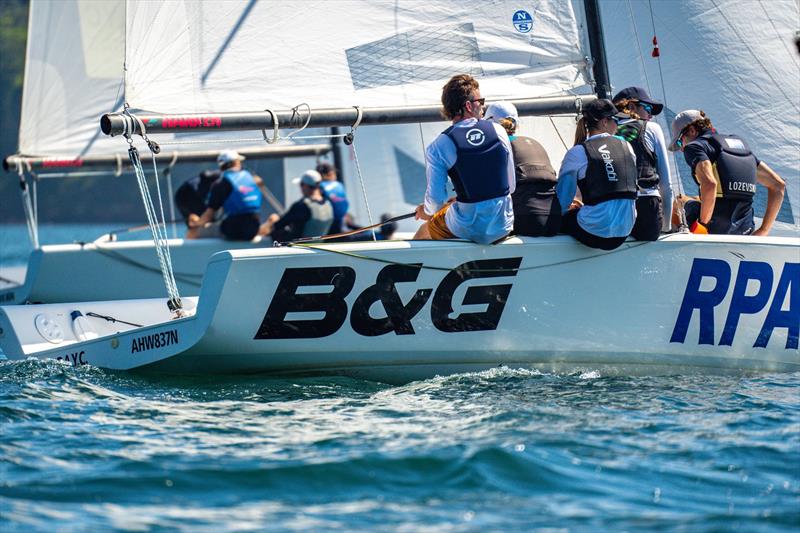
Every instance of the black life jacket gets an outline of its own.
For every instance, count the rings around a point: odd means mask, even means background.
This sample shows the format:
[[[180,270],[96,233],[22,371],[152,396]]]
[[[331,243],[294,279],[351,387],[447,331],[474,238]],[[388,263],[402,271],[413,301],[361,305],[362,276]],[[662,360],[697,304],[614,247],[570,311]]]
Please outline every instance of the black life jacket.
[[[594,205],[613,199],[635,199],[637,195],[636,165],[625,141],[612,136],[601,136],[588,140],[583,143],[588,162],[585,178],[578,181],[584,205]]]
[[[646,128],[646,121],[642,120],[633,120],[620,125],[617,130],[617,135],[623,138],[631,144],[636,157],[636,161],[638,180],[637,182],[640,189],[651,189],[658,186],[659,181],[655,153],[649,149],[644,141],[644,135]]]
[[[191,214],[201,215],[207,208],[206,200],[211,187],[219,178],[221,174],[218,170],[203,170],[198,176],[191,178],[183,183],[175,192],[175,203],[185,220]]]
[[[717,197],[738,200],[752,200],[756,191],[757,161],[746,142],[741,138],[735,135],[725,135],[713,133],[709,131],[700,136],[706,138],[719,154],[716,161],[712,161],[712,167],[718,182]],[[695,181],[699,182],[695,176]]]
[[[510,189],[507,175],[508,153],[500,140],[492,122],[480,119],[471,127],[450,127],[442,133],[453,141],[457,150],[457,158],[455,164],[447,171],[455,189],[457,200],[464,203],[475,203],[489,199],[501,197],[509,194]]]
[[[515,172],[516,181],[518,185],[530,183],[546,183],[553,186],[557,181],[557,176],[552,166],[548,155],[540,143],[528,137],[516,136],[511,142],[512,151],[514,160]]]

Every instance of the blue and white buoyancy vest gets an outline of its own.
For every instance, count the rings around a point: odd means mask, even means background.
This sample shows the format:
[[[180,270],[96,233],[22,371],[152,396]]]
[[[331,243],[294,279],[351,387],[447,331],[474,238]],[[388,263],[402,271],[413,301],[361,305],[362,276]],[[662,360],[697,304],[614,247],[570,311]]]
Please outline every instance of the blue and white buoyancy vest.
[[[222,177],[230,182],[232,186],[232,191],[224,201],[223,206],[226,216],[238,215],[259,212],[262,201],[262,196],[252,175],[246,170],[227,170],[223,173]]]
[[[473,203],[508,195],[510,190],[507,173],[508,152],[499,138],[493,123],[486,120],[478,120],[472,127],[450,127],[442,133],[451,139],[456,146],[457,156],[455,164],[447,171],[453,184],[458,202]]]
[[[717,160],[711,163],[717,180],[717,197],[739,200],[751,200],[756,192],[757,176],[757,160],[747,144],[743,139],[735,135],[726,135],[708,132],[700,136],[707,139],[716,148],[719,154]]]

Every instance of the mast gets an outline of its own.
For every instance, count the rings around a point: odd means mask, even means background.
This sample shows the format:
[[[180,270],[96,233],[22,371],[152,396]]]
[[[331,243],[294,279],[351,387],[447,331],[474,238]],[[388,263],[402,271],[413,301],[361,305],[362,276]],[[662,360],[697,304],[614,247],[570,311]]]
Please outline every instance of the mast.
[[[106,135],[139,134],[139,121],[146,123],[146,134],[194,131],[216,132],[246,130],[264,130],[265,136],[269,137],[275,124],[275,117],[280,128],[300,128],[308,119],[307,128],[350,127],[356,125],[378,125],[437,122],[443,121],[439,105],[360,108],[353,107],[312,110],[310,117],[299,114],[293,110],[286,110],[265,112],[176,115],[145,113],[135,115],[139,120],[131,120],[122,113],[104,114],[101,119],[101,129]],[[583,106],[594,100],[595,96],[559,96],[510,100],[516,107],[520,116],[574,114]]]
[[[112,171],[130,167],[127,153],[123,151],[117,154],[90,156],[76,158],[56,157],[27,157],[23,155],[12,155],[5,158],[2,163],[3,169],[7,172],[15,168],[18,164],[22,164],[24,168],[50,170],[84,168],[107,168]],[[331,151],[332,147],[328,144],[308,144],[306,145],[280,145],[240,149],[236,150],[242,155],[251,159],[263,159],[322,155]],[[176,152],[165,149],[156,156],[156,162],[165,164],[182,163],[213,162],[219,154],[219,150]]]
[[[601,20],[600,9],[597,0],[585,0],[584,3],[587,20],[587,25],[590,48],[593,62],[593,72],[596,84],[595,88],[598,98],[612,99],[612,92],[605,51],[603,29]]]

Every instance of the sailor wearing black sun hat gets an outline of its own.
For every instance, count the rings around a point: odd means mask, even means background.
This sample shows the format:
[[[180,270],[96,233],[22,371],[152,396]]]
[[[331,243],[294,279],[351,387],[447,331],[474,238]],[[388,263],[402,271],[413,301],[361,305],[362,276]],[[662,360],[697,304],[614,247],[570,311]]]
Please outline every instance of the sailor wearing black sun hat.
[[[636,155],[638,191],[636,205],[637,217],[631,236],[638,240],[653,241],[657,239],[661,231],[669,231],[670,227],[673,194],[665,140],[661,126],[650,119],[663,111],[663,104],[651,98],[645,89],[640,87],[627,87],[616,94],[613,99],[614,105],[629,118],[621,122],[617,130],[617,135],[630,142]]]

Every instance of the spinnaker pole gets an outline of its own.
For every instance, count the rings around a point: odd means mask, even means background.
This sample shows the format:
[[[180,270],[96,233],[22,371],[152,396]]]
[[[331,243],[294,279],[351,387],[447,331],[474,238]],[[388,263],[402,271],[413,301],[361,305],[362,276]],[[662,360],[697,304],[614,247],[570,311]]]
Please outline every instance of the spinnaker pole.
[[[137,120],[132,120],[123,113],[104,114],[101,119],[101,130],[108,136],[140,134],[139,122],[144,123],[147,134],[206,131],[217,131],[264,130],[265,139],[270,137],[276,124],[280,128],[298,129],[305,125],[310,128],[346,127],[356,125],[381,125],[444,121],[438,105],[365,108],[350,107],[346,108],[312,110],[311,115],[292,110],[238,113],[219,113],[179,115],[144,113],[135,113]],[[594,95],[563,96],[510,100],[516,107],[520,116],[574,114],[584,105],[595,99]],[[361,121],[357,122],[360,110]]]

